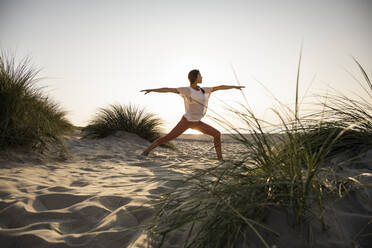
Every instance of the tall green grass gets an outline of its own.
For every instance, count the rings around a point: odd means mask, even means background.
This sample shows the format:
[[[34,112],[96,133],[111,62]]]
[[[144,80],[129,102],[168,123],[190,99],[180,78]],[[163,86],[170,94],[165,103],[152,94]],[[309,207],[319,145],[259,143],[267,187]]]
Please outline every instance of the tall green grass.
[[[234,138],[244,146],[244,159],[238,162],[227,162],[219,166],[198,170],[185,181],[185,186],[176,189],[163,197],[159,203],[158,211],[148,229],[151,242],[159,247],[167,243],[171,237],[179,232],[185,233],[184,247],[236,247],[243,244],[248,245],[259,242],[267,248],[273,245],[278,232],[265,224],[265,219],[272,210],[278,210],[286,214],[291,225],[307,225],[310,231],[312,221],[317,220],[326,230],[327,224],[323,216],[326,202],[342,197],[356,186],[353,179],[337,176],[329,160],[332,156],[349,150],[357,143],[361,146],[371,146],[372,129],[368,129],[372,123],[370,115],[371,102],[358,105],[354,99],[334,97],[333,102],[328,100],[321,118],[317,112],[305,117],[300,116],[299,105],[293,111],[288,107],[283,105],[273,111],[281,121],[281,125],[268,127],[266,122],[258,118],[248,106],[241,105],[241,109],[231,109],[232,113],[244,124],[244,128],[234,126],[226,118],[216,119],[226,130],[231,130]],[[296,82],[296,104],[298,104],[298,88],[299,80]],[[242,129],[249,130],[249,134],[241,133]],[[311,230],[307,239],[311,241]],[[351,107],[345,112],[345,106]]]
[[[0,58],[0,149],[23,147],[34,149],[43,150],[48,143],[58,141],[60,136],[72,130],[73,126],[66,118],[66,114],[57,103],[53,102],[50,98],[41,92],[40,88],[36,87],[38,71],[32,68],[30,64],[30,60],[26,58],[17,63],[15,57],[1,51]]]
[[[161,128],[163,121],[154,114],[146,111],[145,109],[131,104],[126,105],[114,104],[106,108],[101,108],[96,115],[91,121],[89,125],[83,128],[84,136],[86,138],[104,138],[118,131],[124,131],[134,133],[143,138],[151,142],[152,142],[161,136]],[[174,146],[170,143],[164,144],[165,147],[174,148]]]
[[[194,174],[189,180],[190,185],[176,190],[163,199],[162,204],[150,230],[152,237],[161,246],[166,240],[166,236],[185,226],[189,234],[184,247],[236,247],[237,243],[242,242],[249,244],[252,239],[258,238],[265,247],[270,247],[268,238],[273,239],[278,235],[276,231],[264,224],[264,220],[271,210],[276,209],[286,212],[294,225],[306,223],[310,219],[317,219],[326,229],[326,224],[321,213],[324,209],[324,202],[330,198],[342,195],[348,189],[349,181],[335,178],[329,167],[324,167],[325,160],[333,144],[339,136],[326,138],[330,141],[323,144],[319,150],[313,149],[314,141],[312,137],[305,138],[303,134],[306,130],[305,127],[283,122],[285,131],[279,135],[265,132],[261,129],[262,123],[248,110],[245,112],[234,112],[250,126],[250,135],[240,133],[237,129],[235,138],[245,146],[245,159],[237,163],[226,163],[220,166],[202,170]],[[317,205],[317,211],[313,210]]]

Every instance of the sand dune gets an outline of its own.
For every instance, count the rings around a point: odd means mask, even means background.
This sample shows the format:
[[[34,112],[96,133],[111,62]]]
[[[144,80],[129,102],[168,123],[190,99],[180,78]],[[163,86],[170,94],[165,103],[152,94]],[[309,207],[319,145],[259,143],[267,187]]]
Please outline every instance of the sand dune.
[[[81,140],[79,134],[66,138],[66,144],[70,154],[66,161],[57,161],[53,159],[46,159],[33,155],[17,153],[1,157],[0,196],[0,243],[2,247],[125,247],[134,241],[143,231],[143,225],[152,215],[154,211],[151,205],[152,201],[168,190],[172,189],[178,181],[184,178],[184,172],[195,165],[200,166],[217,163],[213,149],[204,154],[202,159],[198,159],[198,153],[205,151],[205,144],[202,150],[198,151],[201,147],[196,146],[191,149],[184,149],[185,144],[177,144],[179,151],[174,151],[163,148],[157,148],[149,158],[139,155],[150,143],[133,134],[120,132],[115,135],[104,139],[96,140]]]
[[[187,173],[195,169],[216,165],[219,161],[215,160],[215,154],[212,143],[204,142],[209,139],[204,137],[200,140],[187,141],[188,136],[175,141],[178,151],[158,147],[149,157],[139,155],[150,143],[131,133],[119,132],[114,135],[101,140],[81,140],[79,134],[66,137],[66,145],[69,151],[68,159],[62,160],[21,153],[2,154],[0,161],[0,243],[2,248],[32,247],[85,247],[89,248],[128,247],[145,247],[146,237],[143,233],[144,226],[154,212],[152,204],[161,194],[171,190],[178,185]],[[348,238],[356,235],[372,217],[372,191],[366,188],[363,193],[355,193],[329,207],[326,216],[337,229],[324,233],[314,227],[314,232],[319,238],[314,247],[352,247]],[[300,232],[285,226],[285,217],[278,214],[270,217],[268,223],[279,229],[282,238],[277,241],[278,247],[304,247]],[[341,172],[352,175],[367,173],[360,179],[367,183],[372,183],[371,168],[372,150],[361,155],[361,164]],[[236,151],[243,148],[238,144],[228,141],[223,147],[226,159],[237,159]],[[358,242],[370,248],[372,237],[359,235]],[[168,242],[168,247],[180,247],[181,235]],[[364,229],[362,234],[372,232],[372,224]],[[292,245],[287,245],[290,238]],[[261,247],[258,242],[256,247]]]

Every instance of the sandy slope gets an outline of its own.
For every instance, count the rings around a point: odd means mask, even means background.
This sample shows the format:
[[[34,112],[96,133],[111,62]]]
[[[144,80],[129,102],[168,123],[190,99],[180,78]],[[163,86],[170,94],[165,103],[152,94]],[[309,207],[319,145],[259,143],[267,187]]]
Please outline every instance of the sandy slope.
[[[0,181],[0,247],[119,247],[125,247],[139,236],[143,229],[141,225],[151,216],[154,211],[150,204],[152,200],[168,190],[172,189],[180,179],[184,179],[184,173],[196,166],[212,165],[217,163],[212,143],[202,142],[198,144],[191,145],[181,141],[176,144],[180,151],[174,151],[163,148],[158,148],[147,158],[140,154],[150,143],[133,134],[121,132],[113,136],[99,140],[81,140],[78,134],[65,139],[71,156],[65,161],[50,160],[23,154],[16,154],[0,159],[1,170]]]
[[[120,132],[115,135],[101,140],[81,140],[79,135],[67,137],[66,141],[70,154],[67,160],[61,161],[16,153],[0,157],[0,247],[5,248],[28,247],[82,247],[97,248],[126,247],[130,244],[134,247],[144,247],[145,241],[143,226],[154,212],[151,203],[163,193],[173,189],[185,178],[185,174],[194,169],[217,165],[212,143],[206,142],[204,137],[201,141],[182,139],[174,141],[179,151],[157,148],[148,158],[139,155],[149,143],[133,134]],[[327,209],[326,217],[330,224],[338,227],[331,232],[319,234],[319,239],[312,242],[318,247],[352,247],[351,238],[356,236],[368,221],[372,220],[372,191],[366,189],[363,193],[353,194]],[[297,237],[304,231],[294,229],[285,224],[285,216],[274,213],[269,219],[268,223],[281,232],[281,238],[277,241],[278,247],[308,247],[302,245],[303,238]],[[354,175],[372,170],[372,149],[361,155],[360,163],[342,171],[347,175]],[[238,144],[227,142],[223,147],[226,159],[236,159],[236,151],[242,149]],[[372,225],[368,225],[355,241],[367,248],[372,237],[363,237],[364,233],[372,232]],[[180,239],[174,238],[167,247],[180,247]],[[362,179],[367,183],[372,183],[371,176],[366,174]],[[314,236],[321,232],[320,228],[314,227]]]

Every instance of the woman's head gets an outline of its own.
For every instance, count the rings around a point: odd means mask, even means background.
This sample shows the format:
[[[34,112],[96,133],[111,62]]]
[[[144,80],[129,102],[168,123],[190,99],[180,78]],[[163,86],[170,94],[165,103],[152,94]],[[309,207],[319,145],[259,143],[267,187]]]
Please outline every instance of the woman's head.
[[[195,84],[200,83],[202,82],[202,78],[199,70],[195,69],[193,70],[191,70],[188,75],[188,78],[190,82],[190,84]]]

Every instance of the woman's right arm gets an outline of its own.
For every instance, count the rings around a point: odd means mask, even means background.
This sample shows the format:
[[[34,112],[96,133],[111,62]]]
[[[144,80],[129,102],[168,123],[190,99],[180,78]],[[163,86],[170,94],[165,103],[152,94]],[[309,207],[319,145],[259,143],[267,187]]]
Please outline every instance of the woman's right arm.
[[[177,89],[175,88],[159,88],[155,89],[149,89],[141,90],[141,92],[145,92],[145,94],[147,94],[151,92],[167,93],[179,93]]]

